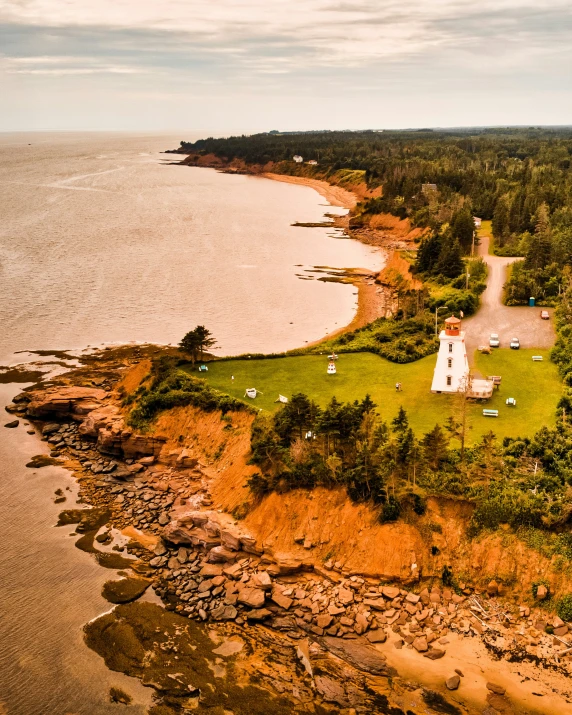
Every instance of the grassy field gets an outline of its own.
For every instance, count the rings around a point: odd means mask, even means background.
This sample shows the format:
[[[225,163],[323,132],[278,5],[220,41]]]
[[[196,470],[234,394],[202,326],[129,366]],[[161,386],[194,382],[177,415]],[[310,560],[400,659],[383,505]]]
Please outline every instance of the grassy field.
[[[261,409],[272,411],[280,406],[274,402],[280,393],[288,397],[297,392],[304,392],[323,407],[334,395],[341,401],[352,401],[370,394],[384,420],[393,419],[401,404],[407,410],[413,428],[419,435],[430,430],[438,422],[443,423],[452,413],[458,400],[455,396],[431,394],[430,389],[436,357],[432,356],[404,365],[396,364],[370,353],[342,354],[337,362],[337,375],[326,375],[327,357],[318,355],[256,360],[234,360],[209,363],[209,372],[200,374],[214,387]],[[484,376],[491,374],[503,376],[502,386],[486,406],[499,411],[499,418],[486,418],[482,416],[483,405],[471,404],[469,408],[469,441],[474,442],[491,429],[500,437],[533,434],[542,424],[554,424],[554,411],[561,392],[561,384],[555,365],[548,361],[548,351],[499,349],[489,356],[478,355],[477,366]],[[253,401],[244,396],[246,387],[254,387],[263,393]],[[509,395],[517,400],[516,408],[508,408],[504,402]],[[532,363],[531,354],[543,354],[544,362]],[[395,382],[402,382],[403,392],[395,393]]]

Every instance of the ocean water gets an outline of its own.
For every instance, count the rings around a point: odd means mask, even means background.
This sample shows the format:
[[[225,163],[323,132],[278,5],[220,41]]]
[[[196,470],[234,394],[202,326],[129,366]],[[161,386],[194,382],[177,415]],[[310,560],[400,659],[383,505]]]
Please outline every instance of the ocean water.
[[[356,307],[356,289],[350,285],[299,279],[315,266],[381,268],[381,253],[356,241],[332,237],[332,229],[293,227],[292,222],[321,222],[325,212],[345,212],[329,205],[313,189],[249,176],[221,174],[213,170],[173,165],[179,157],[158,152],[178,145],[178,137],[139,137],[128,135],[0,134],[0,364],[15,351],[34,349],[67,349],[112,342],[147,341],[174,343],[197,324],[205,324],[217,338],[219,354],[280,351],[303,345],[351,321]]]

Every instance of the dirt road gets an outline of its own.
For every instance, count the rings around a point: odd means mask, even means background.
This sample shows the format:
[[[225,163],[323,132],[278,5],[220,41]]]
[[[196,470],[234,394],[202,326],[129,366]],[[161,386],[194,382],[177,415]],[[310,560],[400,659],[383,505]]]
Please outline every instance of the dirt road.
[[[479,247],[479,254],[488,265],[487,287],[481,297],[481,306],[477,313],[463,322],[463,328],[466,332],[467,355],[472,365],[475,351],[479,345],[488,345],[490,333],[499,333],[501,347],[508,347],[512,337],[519,337],[522,348],[549,348],[554,344],[555,338],[552,315],[552,310],[548,309],[552,317],[549,321],[540,319],[540,308],[520,307],[508,307],[502,304],[503,287],[506,279],[506,267],[520,258],[504,257],[489,255],[489,237],[482,237]]]

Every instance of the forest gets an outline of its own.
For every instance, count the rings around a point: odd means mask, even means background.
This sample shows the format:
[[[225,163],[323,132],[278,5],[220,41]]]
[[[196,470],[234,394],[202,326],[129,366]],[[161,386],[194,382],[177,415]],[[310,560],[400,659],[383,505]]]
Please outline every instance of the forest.
[[[360,202],[352,213],[350,226],[357,229],[372,216],[385,213],[408,219],[413,227],[425,228],[425,236],[420,243],[416,268],[422,277],[448,283],[462,276],[465,270],[463,258],[471,254],[474,227],[473,216],[492,221],[494,251],[501,255],[523,256],[525,260],[513,268],[506,289],[507,304],[522,304],[533,294],[540,304],[555,304],[572,260],[572,128],[520,128],[445,130],[281,133],[277,132],[181,143],[179,151],[193,155],[213,154],[229,163],[236,160],[277,172],[321,178],[335,184],[364,182],[369,190],[381,189],[381,195]],[[303,163],[293,162],[293,155],[303,156]]]

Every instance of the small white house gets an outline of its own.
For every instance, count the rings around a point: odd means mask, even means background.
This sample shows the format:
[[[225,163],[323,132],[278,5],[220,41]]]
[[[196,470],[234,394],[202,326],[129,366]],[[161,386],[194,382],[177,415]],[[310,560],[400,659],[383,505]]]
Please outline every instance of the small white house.
[[[465,340],[465,332],[461,330],[461,320],[452,316],[445,320],[445,327],[439,335],[440,345],[431,388],[432,393],[455,393],[464,387],[469,371]]]
[[[475,228],[481,228],[482,220],[481,218],[477,217],[473,217]]]
[[[297,163],[302,163],[303,161],[303,157],[299,155],[294,155],[293,157],[293,161]]]
[[[314,166],[318,164],[317,160],[309,160],[307,163],[310,165]]]

